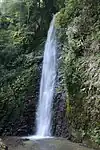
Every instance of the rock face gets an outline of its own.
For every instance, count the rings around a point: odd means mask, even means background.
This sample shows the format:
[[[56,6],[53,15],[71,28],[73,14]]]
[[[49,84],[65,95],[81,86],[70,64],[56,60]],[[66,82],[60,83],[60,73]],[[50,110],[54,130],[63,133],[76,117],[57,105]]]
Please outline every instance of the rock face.
[[[0,150],[8,150],[8,147],[3,143],[1,139],[0,140]]]
[[[67,0],[65,3],[65,8],[64,8],[57,14],[56,21],[56,26],[59,31],[58,36],[63,46],[62,49],[62,56],[61,54],[62,59],[61,70],[60,70],[63,76],[63,78],[61,79],[64,86],[64,89],[62,89],[61,88],[62,94],[65,89],[66,96],[66,112],[68,116],[68,121],[70,125],[71,129],[71,133],[73,137],[75,137],[76,141],[85,142],[83,141],[89,139],[94,147],[98,147],[100,144],[100,32],[98,32],[100,29],[100,1],[98,0],[82,0],[84,1],[78,0]]]
[[[55,135],[57,137],[63,137],[70,138],[70,134],[68,124],[68,120],[66,110],[66,94],[63,84],[62,79],[63,81],[63,77],[62,74],[60,70],[60,67],[62,63],[61,54],[60,55],[61,51],[61,45],[58,41],[58,51],[57,58],[58,56],[57,63],[57,71],[56,84],[54,98],[53,106],[52,111],[53,109],[52,118],[52,129],[53,135]]]
[[[53,117],[52,115],[53,119],[53,135],[55,135],[57,137],[63,137],[67,138],[65,137],[69,138],[70,136],[69,130],[68,127],[68,122],[67,118],[68,120],[66,113],[66,105],[65,96],[61,94],[63,93],[57,93],[57,94],[54,99],[53,110]]]

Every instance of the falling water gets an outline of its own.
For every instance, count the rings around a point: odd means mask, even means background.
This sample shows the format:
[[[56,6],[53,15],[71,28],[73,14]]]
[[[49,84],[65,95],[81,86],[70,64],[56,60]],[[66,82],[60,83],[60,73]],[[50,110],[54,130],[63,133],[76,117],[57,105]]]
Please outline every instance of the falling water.
[[[53,19],[50,25],[50,27],[48,33],[47,40],[45,46],[44,55],[43,64],[42,73],[40,89],[40,94],[38,107],[37,112],[37,128],[36,135],[41,137],[50,136],[51,136],[51,108],[53,100],[54,89],[55,85],[56,71],[56,40],[54,24],[55,18],[54,16]]]

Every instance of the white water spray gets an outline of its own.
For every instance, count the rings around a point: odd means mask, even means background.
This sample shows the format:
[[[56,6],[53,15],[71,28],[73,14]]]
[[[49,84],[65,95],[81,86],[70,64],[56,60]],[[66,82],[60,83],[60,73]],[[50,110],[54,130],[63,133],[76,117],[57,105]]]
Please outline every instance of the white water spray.
[[[51,120],[52,114],[51,110],[53,101],[53,97],[55,85],[56,73],[56,59],[57,61],[56,54],[56,48],[57,50],[56,39],[55,29],[54,25],[55,17],[53,17],[53,19],[50,25],[50,27],[48,33],[47,40],[45,46],[43,62],[42,74],[40,88],[39,102],[36,115],[36,135],[27,137],[23,137],[23,138],[33,140],[47,138],[51,138]]]
[[[42,73],[40,89],[40,94],[38,107],[37,112],[37,120],[36,124],[37,128],[36,135],[42,137],[51,136],[51,110],[53,99],[54,89],[55,85],[56,71],[56,38],[54,25],[55,17],[54,17],[50,25],[50,27],[48,33],[47,40],[45,46],[44,55],[43,64]]]

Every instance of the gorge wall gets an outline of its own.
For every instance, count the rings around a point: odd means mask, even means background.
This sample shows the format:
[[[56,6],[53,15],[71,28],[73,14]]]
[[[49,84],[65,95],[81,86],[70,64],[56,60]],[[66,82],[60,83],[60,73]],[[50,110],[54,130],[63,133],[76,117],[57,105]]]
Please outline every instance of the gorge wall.
[[[41,70],[42,64],[42,59],[47,30],[51,19],[52,13],[55,13],[55,11],[59,11],[56,15],[56,20],[55,25],[57,32],[57,37],[59,42],[58,47],[58,72],[57,83],[55,91],[54,101],[53,108],[53,122],[52,127],[53,131],[53,135],[67,137],[76,142],[81,142],[89,144],[93,147],[99,147],[100,143],[100,1],[98,0],[63,0],[59,0],[49,5],[39,5],[35,0],[31,0],[32,3],[28,6],[27,1],[20,6],[25,10],[20,12],[20,10],[18,6],[17,10],[13,9],[8,13],[4,14],[0,14],[0,85],[0,135],[24,135],[33,134],[35,131],[35,114],[38,100],[40,81]],[[22,18],[19,20],[18,14],[21,14]],[[26,8],[28,8],[28,16],[27,13]],[[16,7],[15,4],[11,9]]]
[[[58,36],[60,40],[62,48],[61,55],[62,63],[60,69],[63,77],[61,82],[62,82],[66,95],[66,102],[67,106],[66,108],[72,139],[81,142],[88,140],[91,144],[94,147],[100,144],[100,1],[98,0],[95,1],[91,0],[84,1],[76,0],[68,0],[65,4],[65,8],[61,9],[61,11],[57,14],[56,21],[56,27],[58,31]]]

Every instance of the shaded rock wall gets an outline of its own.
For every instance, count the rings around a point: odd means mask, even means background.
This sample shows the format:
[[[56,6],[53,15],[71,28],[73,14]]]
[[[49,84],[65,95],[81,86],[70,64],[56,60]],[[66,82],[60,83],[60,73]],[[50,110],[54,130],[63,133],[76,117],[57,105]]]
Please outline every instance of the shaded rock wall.
[[[62,54],[61,43],[59,43],[59,39],[57,37],[57,72],[56,83],[54,97],[52,112],[52,131],[54,136],[61,137],[65,137],[70,138],[70,134],[68,124],[68,120],[66,110],[66,92],[64,88],[63,76],[62,75],[61,69],[62,61],[62,56],[61,58]]]

